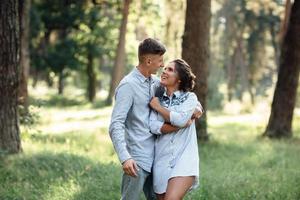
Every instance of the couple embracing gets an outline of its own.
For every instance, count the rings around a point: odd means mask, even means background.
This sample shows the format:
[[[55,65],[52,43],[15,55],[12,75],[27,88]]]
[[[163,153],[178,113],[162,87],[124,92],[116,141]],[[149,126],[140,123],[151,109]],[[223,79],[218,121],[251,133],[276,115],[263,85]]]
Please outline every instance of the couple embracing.
[[[195,94],[191,92],[194,86],[195,75],[193,74],[189,65],[183,59],[178,59],[171,61],[168,65],[164,67],[163,56],[166,50],[163,44],[153,38],[148,38],[140,43],[138,49],[138,54],[139,64],[126,76],[121,81],[115,92],[115,102],[111,118],[111,123],[109,129],[110,136],[124,172],[122,177],[121,196],[121,200],[138,200],[143,190],[147,199],[169,200],[182,199],[187,192],[198,185],[199,173],[199,161],[197,140],[194,120],[200,117],[202,113],[202,108]],[[160,68],[163,68],[160,80],[154,75]]]

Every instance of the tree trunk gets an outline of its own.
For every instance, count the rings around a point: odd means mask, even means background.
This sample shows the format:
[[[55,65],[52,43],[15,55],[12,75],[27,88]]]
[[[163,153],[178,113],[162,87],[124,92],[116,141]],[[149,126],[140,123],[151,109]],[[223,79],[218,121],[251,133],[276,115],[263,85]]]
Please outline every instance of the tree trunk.
[[[211,0],[205,0],[201,1],[193,0],[187,0],[186,16],[185,27],[183,38],[182,47],[182,55],[183,59],[189,63],[197,77],[196,82],[195,92],[205,111],[206,110],[206,100],[208,87],[207,86],[208,73],[209,49],[209,41],[210,25],[211,11],[210,13],[211,5]],[[206,111],[203,115],[196,123],[197,131],[197,135],[199,139],[204,140],[208,140],[207,127],[207,118]]]
[[[3,151],[11,153],[16,153],[21,151],[20,132],[19,128],[18,111],[18,106],[17,102],[18,98],[19,70],[19,51],[20,41],[19,28],[18,5],[18,0],[7,0],[4,4],[3,1],[0,5],[0,42],[1,46],[0,51],[0,116],[0,151]]]
[[[300,32],[300,0],[295,0],[292,8],[288,28],[283,41],[280,60],[280,65],[278,75],[278,79],[275,90],[271,109],[271,113],[267,127],[264,136],[279,138],[292,136],[292,123],[294,107],[295,107],[297,88],[299,79],[300,63],[300,42],[299,38]]]
[[[62,71],[60,72],[59,73],[58,88],[58,94],[61,95],[63,94],[64,88],[64,72]]]
[[[18,101],[19,105],[23,105],[26,111],[28,110],[28,88],[27,90],[29,71],[30,64],[29,47],[29,24],[31,0],[20,0],[20,6],[19,4],[20,10],[20,15],[19,13],[20,21],[20,36],[21,40],[20,49],[20,82],[18,91],[19,93]]]
[[[236,84],[236,72],[237,72],[235,63],[234,62],[235,55],[236,53],[236,49],[233,50],[233,54],[231,56],[230,50],[229,52],[228,48],[231,48],[236,34],[236,32],[232,32],[237,28],[235,28],[233,19],[231,12],[227,10],[232,7],[228,1],[226,1],[224,6],[226,11],[225,13],[224,11],[226,21],[225,26],[224,38],[222,42],[223,47],[224,59],[224,67],[227,78],[227,94],[228,100],[230,103],[233,98]]]
[[[240,69],[240,79],[241,83],[240,98],[241,101],[244,101],[244,94],[246,91],[250,91],[249,88],[250,88],[249,83],[248,74],[249,76],[249,70],[247,65],[246,64],[245,59],[245,55],[243,50],[245,46],[244,43],[243,37],[242,36],[243,34],[237,38],[237,53],[236,62]],[[253,104],[254,104],[254,98],[253,96],[253,101],[250,102]],[[244,32],[243,30],[242,33]],[[251,96],[251,91],[250,94]],[[252,100],[252,97],[251,98]]]
[[[281,23],[279,34],[279,43],[281,44],[284,38],[287,31],[289,25],[289,21],[291,10],[291,0],[286,0],[285,7],[284,17]]]
[[[271,36],[271,43],[273,47],[274,51],[274,54],[276,66],[277,71],[279,69],[280,61],[279,62],[280,56],[280,50],[279,48],[281,47],[283,39],[286,33],[288,27],[288,23],[290,15],[291,9],[291,0],[286,0],[285,6],[284,17],[282,21],[281,21],[279,33],[277,33],[276,28],[276,22],[272,21],[270,21],[269,25],[269,29]],[[272,14],[271,12],[270,14]]]
[[[93,66],[93,57],[91,52],[88,52],[88,56],[87,71],[88,82],[87,91],[87,95],[90,102],[93,102],[96,94],[96,77]]]
[[[235,89],[236,89],[236,81],[237,67],[236,62],[237,52],[237,48],[235,47],[233,51],[233,55],[228,59],[227,60],[227,82],[228,100],[230,103],[233,98]]]
[[[116,57],[113,69],[109,93],[106,102],[107,104],[111,104],[113,95],[116,88],[122,78],[124,73],[125,63],[125,50],[126,32],[127,22],[128,20],[129,8],[131,1],[132,0],[124,0],[124,5],[122,13],[122,19],[119,36],[119,41],[117,49]]]

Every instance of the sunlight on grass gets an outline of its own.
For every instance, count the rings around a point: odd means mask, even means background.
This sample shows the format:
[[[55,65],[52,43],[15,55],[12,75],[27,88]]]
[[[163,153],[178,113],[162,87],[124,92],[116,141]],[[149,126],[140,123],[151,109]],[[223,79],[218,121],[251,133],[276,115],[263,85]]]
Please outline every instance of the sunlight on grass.
[[[42,131],[50,132],[54,134],[64,133],[74,131],[95,131],[101,128],[106,128],[110,121],[110,117],[108,117],[111,112],[111,107],[107,107],[102,109],[87,109],[83,110],[77,109],[61,109],[41,110],[41,116],[43,116],[41,120],[41,124],[36,128]]]
[[[28,128],[22,127],[22,137],[23,154],[13,155],[0,160],[0,199],[51,199],[55,200],[66,199],[71,199],[75,200],[88,199],[114,200],[120,198],[120,185],[122,170],[108,133],[108,128],[112,107],[94,108],[90,103],[74,104],[60,108],[52,106],[37,107],[37,111],[40,116],[40,121],[35,126]],[[268,109],[262,104],[256,107],[253,113],[233,114],[218,112],[208,112],[210,141],[206,143],[199,142],[200,164],[200,187],[187,195],[186,199],[214,200],[225,199],[231,200],[250,199],[260,199],[289,200],[300,199],[299,187],[300,183],[300,159],[299,155],[300,147],[300,111],[296,109],[293,123],[294,131],[294,138],[285,140],[272,140],[261,137],[266,125],[269,113]],[[56,99],[51,94],[47,98],[43,97],[46,102],[48,98]],[[44,91],[39,91],[42,95]]]
[[[73,199],[74,194],[78,193],[81,189],[77,182],[75,182],[72,178],[71,180],[66,182],[62,181],[58,181],[54,184],[50,185],[49,188],[45,194],[44,193],[43,199],[47,200],[58,199],[63,199],[61,198],[63,195],[64,199]]]

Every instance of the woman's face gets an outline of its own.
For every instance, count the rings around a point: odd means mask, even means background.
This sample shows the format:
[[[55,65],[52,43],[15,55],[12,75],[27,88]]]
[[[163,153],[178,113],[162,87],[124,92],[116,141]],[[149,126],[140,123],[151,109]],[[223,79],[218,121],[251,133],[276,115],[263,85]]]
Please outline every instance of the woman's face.
[[[161,79],[160,81],[163,86],[168,87],[178,87],[179,85],[179,80],[177,72],[175,68],[175,63],[170,62],[166,67],[164,67],[161,75]]]

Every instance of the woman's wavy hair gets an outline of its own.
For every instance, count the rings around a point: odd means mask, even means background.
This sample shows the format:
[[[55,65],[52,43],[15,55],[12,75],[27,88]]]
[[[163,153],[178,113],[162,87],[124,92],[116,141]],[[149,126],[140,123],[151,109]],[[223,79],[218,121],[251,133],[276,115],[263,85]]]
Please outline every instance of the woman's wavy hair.
[[[179,85],[179,90],[181,90],[185,92],[187,91],[191,91],[194,89],[196,76],[194,74],[192,71],[192,70],[188,63],[182,59],[176,59],[170,62],[175,64],[175,70],[177,71],[180,82]]]

